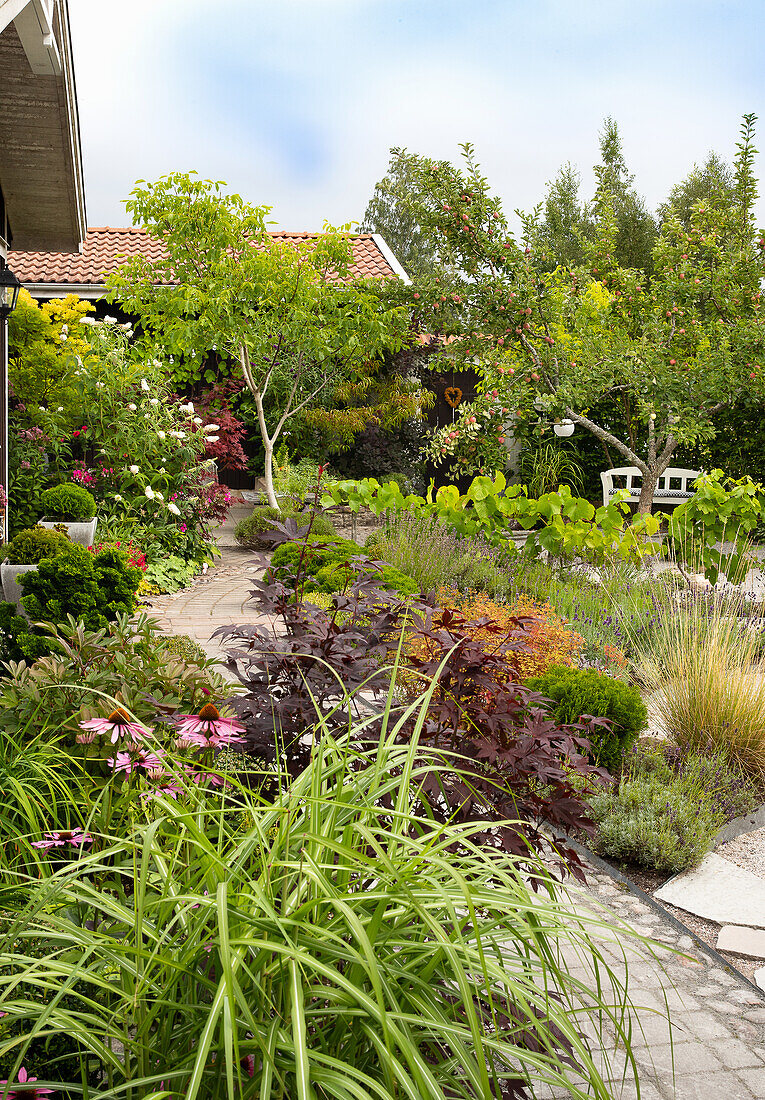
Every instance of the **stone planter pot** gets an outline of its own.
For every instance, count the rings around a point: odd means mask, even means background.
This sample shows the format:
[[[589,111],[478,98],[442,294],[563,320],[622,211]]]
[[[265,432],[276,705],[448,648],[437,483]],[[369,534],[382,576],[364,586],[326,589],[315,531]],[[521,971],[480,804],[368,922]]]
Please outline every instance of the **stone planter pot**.
[[[5,601],[15,604],[21,614],[26,615],[19,601],[24,593],[22,588],[18,581],[20,575],[37,569],[37,564],[11,564],[3,562],[0,568],[0,574]]]
[[[97,522],[97,518],[87,521],[40,520],[37,525],[51,529],[59,525],[66,528],[67,534],[72,542],[88,547],[93,545]]]

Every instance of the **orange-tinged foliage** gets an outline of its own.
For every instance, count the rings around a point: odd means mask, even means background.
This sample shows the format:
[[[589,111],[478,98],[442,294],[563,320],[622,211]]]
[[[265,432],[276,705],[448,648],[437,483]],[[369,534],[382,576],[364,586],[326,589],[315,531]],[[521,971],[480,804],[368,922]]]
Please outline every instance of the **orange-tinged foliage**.
[[[485,641],[487,650],[492,651],[508,637],[516,637],[520,629],[518,619],[525,621],[526,630],[523,636],[527,647],[526,651],[508,655],[509,673],[521,680],[542,674],[553,664],[570,665],[584,645],[584,639],[570,628],[551,606],[528,597],[519,597],[511,605],[499,603],[480,593],[461,594],[452,590],[440,590],[439,605],[458,609],[468,619],[463,631],[476,639]],[[407,649],[409,653],[424,657],[427,653],[427,640],[412,636]],[[491,619],[495,629],[471,625],[483,619]],[[496,627],[500,627],[503,631],[497,634]],[[439,625],[436,617],[433,625]]]

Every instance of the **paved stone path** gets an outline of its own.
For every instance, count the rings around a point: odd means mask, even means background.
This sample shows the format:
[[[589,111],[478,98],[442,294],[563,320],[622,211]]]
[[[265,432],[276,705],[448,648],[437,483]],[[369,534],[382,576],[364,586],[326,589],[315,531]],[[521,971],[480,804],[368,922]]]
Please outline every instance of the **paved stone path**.
[[[630,996],[638,1011],[632,1050],[639,1068],[640,1096],[645,1100],[765,1100],[765,997],[723,963],[701,950],[691,936],[679,931],[668,915],[616,883],[605,873],[590,867],[587,888],[567,886],[573,909],[603,907],[601,913],[615,924],[623,921],[642,935],[675,950],[663,953],[661,963],[623,937],[599,945],[616,974],[624,974],[626,949]],[[157,598],[151,609],[167,632],[192,636],[212,656],[220,657],[220,647],[209,640],[213,630],[222,625],[265,620],[255,604],[248,604],[250,581],[258,572],[255,555],[235,547],[231,535],[235,521],[250,510],[238,508],[220,533],[221,557],[205,576],[197,579],[191,587],[174,596]],[[630,1100],[638,1096],[633,1082],[622,1086],[620,1073],[612,1085],[612,1097]],[[561,1100],[570,1093],[550,1092],[540,1094],[544,1100]],[[665,1013],[667,1005],[671,1017],[672,1043]]]

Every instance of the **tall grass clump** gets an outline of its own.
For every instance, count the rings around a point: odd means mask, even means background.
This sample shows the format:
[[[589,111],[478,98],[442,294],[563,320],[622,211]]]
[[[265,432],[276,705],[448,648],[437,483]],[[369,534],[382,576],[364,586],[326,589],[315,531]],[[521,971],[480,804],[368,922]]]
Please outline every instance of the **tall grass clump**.
[[[0,889],[0,904],[10,920],[2,940],[0,1055],[14,1054],[13,1082],[34,1042],[48,1035],[67,1033],[88,1063],[102,1066],[98,1097],[268,1098],[272,1100],[448,1098],[521,1098],[545,1085],[573,1097],[612,1097],[609,1050],[627,1050],[627,1074],[633,1078],[629,995],[597,943],[614,938],[614,929],[594,916],[576,913],[540,860],[536,895],[516,858],[474,842],[478,826],[439,823],[417,810],[419,786],[456,763],[429,757],[415,743],[395,744],[399,730],[383,716],[383,736],[373,749],[361,748],[364,728],[336,740],[324,729],[307,769],[267,805],[243,790],[204,795],[179,774],[180,795],[151,801],[144,821],[123,837],[101,837],[91,852],[45,878]],[[57,1080],[55,1063],[35,1074],[56,1089],[81,1083]],[[428,699],[418,702],[401,721],[425,720]]]
[[[715,751],[744,773],[765,779],[765,665],[762,659],[762,628],[742,596],[721,591],[678,587],[670,591],[662,614],[658,615],[652,632],[635,640],[635,667],[637,676],[651,696],[649,710],[682,750]]]
[[[30,722],[17,733],[0,730],[0,867],[6,869],[29,859],[32,854],[31,842],[51,828],[66,829],[82,824],[87,796],[87,782],[81,764],[70,755],[60,738],[48,731],[44,736]]]
[[[462,590],[474,589],[502,597],[506,595],[510,586],[507,570],[507,555],[478,536],[460,536],[435,516],[408,512],[396,512],[388,515],[385,526],[368,541],[367,546],[375,555],[414,579],[420,592],[429,592],[448,587],[456,587]]]

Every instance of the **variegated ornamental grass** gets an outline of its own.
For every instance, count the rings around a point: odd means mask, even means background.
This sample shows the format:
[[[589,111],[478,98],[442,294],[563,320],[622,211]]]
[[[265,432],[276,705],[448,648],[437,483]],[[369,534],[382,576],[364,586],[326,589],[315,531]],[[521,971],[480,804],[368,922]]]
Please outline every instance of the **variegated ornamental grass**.
[[[148,1097],[378,1100],[519,1097],[547,1082],[580,1097],[609,1098],[608,1053],[620,1042],[632,1077],[630,1005],[625,987],[598,945],[616,939],[614,930],[596,917],[575,913],[541,861],[537,865],[539,891],[529,889],[528,865],[473,842],[479,826],[442,824],[414,814],[417,787],[434,768],[452,769],[456,762],[396,741],[398,723],[389,718],[375,750],[360,750],[353,734],[336,741],[325,728],[317,739],[310,766],[267,805],[245,790],[204,793],[179,775],[184,795],[150,802],[144,818],[125,836],[107,837],[49,876],[4,888],[0,903],[11,919],[1,946],[0,1000],[5,1022],[24,1021],[25,1037],[13,1040],[0,1033],[0,1057],[13,1046],[18,1074],[32,1037],[65,1031],[105,1067],[98,1097]],[[428,697],[409,708],[424,721]],[[48,1084],[61,1086],[51,1065]]]

